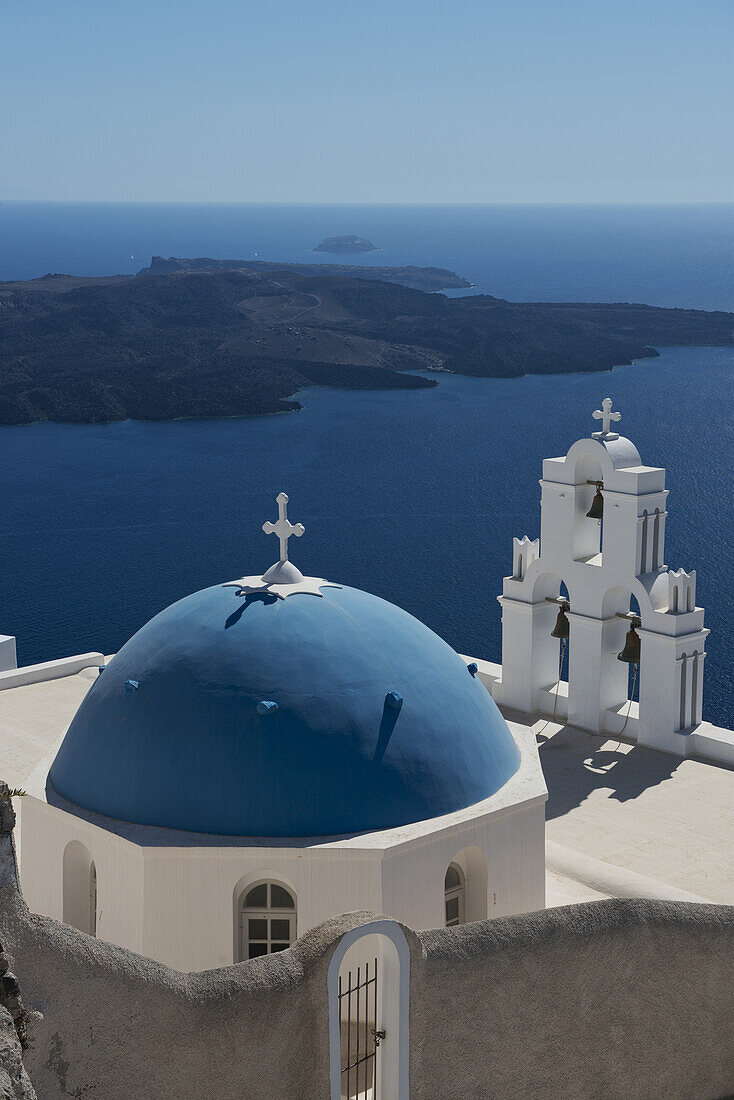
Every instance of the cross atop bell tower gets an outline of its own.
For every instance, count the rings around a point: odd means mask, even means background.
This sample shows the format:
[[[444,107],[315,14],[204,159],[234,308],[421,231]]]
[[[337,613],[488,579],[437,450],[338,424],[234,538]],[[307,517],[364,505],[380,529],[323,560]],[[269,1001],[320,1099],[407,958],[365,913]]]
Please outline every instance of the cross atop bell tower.
[[[612,411],[612,398],[606,397],[602,402],[602,410],[595,410],[592,414],[593,418],[602,421],[602,432],[591,433],[593,438],[600,438],[608,440],[612,440],[620,438],[618,434],[610,430],[612,421],[617,422],[621,420],[621,413],[617,411]]]

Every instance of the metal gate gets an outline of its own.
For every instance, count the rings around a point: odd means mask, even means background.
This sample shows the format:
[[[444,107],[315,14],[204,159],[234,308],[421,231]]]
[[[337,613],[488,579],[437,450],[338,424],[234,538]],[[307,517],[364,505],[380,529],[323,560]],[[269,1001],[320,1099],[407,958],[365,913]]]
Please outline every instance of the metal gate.
[[[377,1100],[377,1064],[379,1048],[385,1033],[377,1028],[378,988],[378,976],[377,957],[374,960],[347,972],[346,984],[340,974],[338,984],[338,995],[341,1041],[341,1100]]]

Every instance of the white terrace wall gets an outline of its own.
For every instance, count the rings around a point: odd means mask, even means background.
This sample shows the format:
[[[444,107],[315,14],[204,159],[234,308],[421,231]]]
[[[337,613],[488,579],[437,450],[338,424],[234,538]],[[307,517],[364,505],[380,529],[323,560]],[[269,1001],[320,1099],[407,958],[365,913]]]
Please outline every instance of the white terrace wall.
[[[14,636],[4,635],[0,634],[0,673],[17,669],[16,640]]]

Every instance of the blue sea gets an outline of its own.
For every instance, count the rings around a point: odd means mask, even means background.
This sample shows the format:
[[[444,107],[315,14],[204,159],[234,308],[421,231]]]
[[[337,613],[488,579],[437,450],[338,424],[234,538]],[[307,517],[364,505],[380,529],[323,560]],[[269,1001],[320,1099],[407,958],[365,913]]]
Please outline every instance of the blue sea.
[[[496,380],[444,375],[434,390],[367,392],[310,387],[300,395],[303,411],[279,416],[209,421],[32,426],[0,429],[2,524],[0,531],[0,632],[16,634],[23,664],[90,649],[112,652],[158,610],[194,589],[263,570],[275,559],[277,547],[259,528],[277,513],[274,497],[281,488],[290,493],[290,516],[308,527],[292,554],[303,571],[367,589],[399,604],[429,624],[461,652],[500,659],[499,591],[510,566],[513,535],[538,535],[540,463],[597,427],[590,414],[608,394],[624,415],[620,428],[637,444],[645,463],[668,467],[667,563],[698,571],[698,601],[706,607],[709,637],[703,714],[716,724],[734,725],[732,507],[730,473],[734,443],[734,348],[672,349],[652,359],[606,373]],[[329,259],[309,250],[323,237],[352,232],[372,239],[381,251],[354,258],[354,263],[440,265],[461,273],[481,291],[516,300],[642,301],[658,305],[734,310],[734,207],[398,207],[0,204],[0,279],[31,278],[52,271],[91,275],[136,271],[154,254],[305,261]]]
[[[0,203],[0,280],[34,278],[53,271],[85,275],[133,273],[149,263],[152,254],[323,263],[329,256],[311,251],[324,237],[352,233],[369,238],[379,250],[351,257],[333,256],[334,261],[374,266],[411,264],[450,268],[476,284],[476,291],[522,301],[637,301],[660,306],[734,310],[734,205],[641,206],[489,205],[374,205],[256,205],[68,203]]]

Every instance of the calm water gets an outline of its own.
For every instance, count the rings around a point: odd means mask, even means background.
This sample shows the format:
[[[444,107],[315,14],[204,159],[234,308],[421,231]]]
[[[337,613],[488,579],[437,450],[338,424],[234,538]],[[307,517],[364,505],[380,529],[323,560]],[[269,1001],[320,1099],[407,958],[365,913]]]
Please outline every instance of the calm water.
[[[453,269],[477,285],[477,290],[516,300],[635,301],[659,305],[734,310],[734,205],[700,206],[298,206],[0,203],[0,279],[31,278],[53,271],[89,275],[135,272],[148,264],[151,255],[201,256],[323,262],[330,257],[309,251],[324,237],[345,233],[364,235],[383,250],[346,259],[348,263],[436,265]]]
[[[157,610],[194,589],[268,567],[277,549],[259,530],[263,519],[275,517],[274,495],[284,487],[292,497],[292,515],[309,529],[294,551],[303,570],[366,588],[406,607],[464,652],[500,658],[499,590],[510,565],[512,535],[537,535],[541,458],[563,453],[576,438],[596,427],[589,414],[608,393],[624,413],[622,428],[637,443],[646,462],[668,467],[670,493],[666,560],[673,567],[696,568],[710,628],[705,713],[715,722],[734,725],[734,685],[729,671],[734,650],[731,491],[733,349],[673,349],[658,360],[604,374],[494,381],[445,376],[435,391],[373,393],[309,389],[300,414],[238,420],[96,426],[41,425],[1,429],[0,631],[16,633],[24,664],[86,649],[115,650]],[[348,262],[446,266],[466,276],[482,291],[518,300],[634,300],[669,306],[734,309],[734,206],[699,207],[341,207],[78,204],[0,204],[0,279],[29,278],[54,270],[89,275],[137,271],[153,254],[304,261],[329,259],[309,251],[322,237],[353,232],[372,239],[382,250]]]
[[[596,427],[589,414],[608,393],[623,413],[623,431],[638,443],[644,462],[668,467],[667,563],[699,571],[698,593],[712,631],[708,647],[705,715],[719,724],[734,724],[732,591],[734,587],[730,474],[734,440],[731,383],[734,349],[672,349],[659,358],[607,374],[491,380],[446,376],[430,391],[355,392],[310,388],[301,413],[252,419],[96,426],[38,425],[0,430],[0,465],[3,471],[3,523],[0,535],[0,630],[17,634],[21,661],[30,662],[87,649],[115,650],[156,611],[194,589],[265,569],[276,558],[276,540],[259,531],[263,519],[276,517],[275,493],[283,487],[291,495],[291,519],[304,521],[308,531],[293,550],[303,571],[368,589],[403,606],[444,635],[460,651],[500,658],[500,613],[495,598],[510,567],[512,535],[538,535],[541,458],[564,453],[575,439]]]

